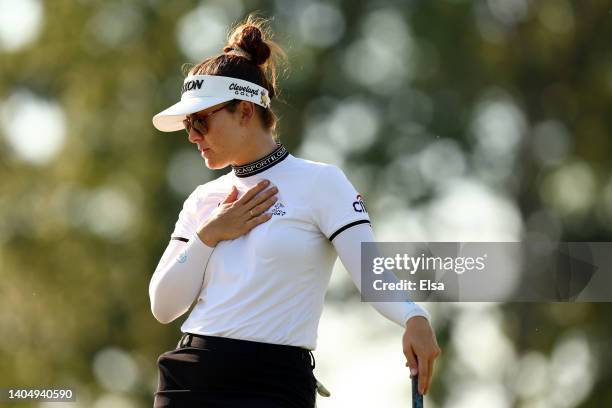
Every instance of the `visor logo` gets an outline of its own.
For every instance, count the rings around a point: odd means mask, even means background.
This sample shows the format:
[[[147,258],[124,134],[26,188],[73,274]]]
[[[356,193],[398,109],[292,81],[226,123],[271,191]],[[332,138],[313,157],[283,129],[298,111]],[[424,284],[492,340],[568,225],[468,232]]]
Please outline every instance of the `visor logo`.
[[[229,90],[234,92],[237,95],[252,97],[259,95],[259,90],[257,90],[253,89],[248,86],[241,86],[235,83],[233,83],[229,86]]]
[[[204,81],[204,80],[199,79],[201,80],[192,80],[185,83],[181,89],[181,96],[184,92],[189,91],[195,89],[201,89],[202,86]]]
[[[269,106],[269,104],[270,100],[267,94],[266,90],[262,90],[261,95],[261,101],[260,99],[261,104],[267,107]]]
[[[359,212],[360,213],[364,212],[367,213],[367,210],[364,202],[361,195],[359,193],[356,197],[356,201],[353,202],[353,208],[355,212]]]

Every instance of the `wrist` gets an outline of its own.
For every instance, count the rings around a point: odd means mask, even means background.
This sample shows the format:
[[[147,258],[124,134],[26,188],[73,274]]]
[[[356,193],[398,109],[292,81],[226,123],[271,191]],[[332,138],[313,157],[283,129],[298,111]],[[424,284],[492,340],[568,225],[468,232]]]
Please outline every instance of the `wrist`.
[[[418,315],[414,315],[416,316],[412,316],[407,319],[404,324],[404,328],[408,328],[408,325],[417,322],[413,319],[420,320],[418,319],[422,319],[426,322],[428,322],[428,319],[424,316]]]
[[[214,247],[218,244],[219,240],[214,237],[214,235],[209,227],[205,225],[199,230],[197,234],[200,240],[206,245],[210,247]]]

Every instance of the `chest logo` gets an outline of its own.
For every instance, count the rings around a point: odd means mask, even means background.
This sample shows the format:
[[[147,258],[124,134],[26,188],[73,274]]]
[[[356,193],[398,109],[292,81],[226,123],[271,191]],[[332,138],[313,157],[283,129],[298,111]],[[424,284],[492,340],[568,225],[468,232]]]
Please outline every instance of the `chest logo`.
[[[283,216],[286,214],[285,207],[282,203],[278,202],[274,204],[271,210],[272,215]]]

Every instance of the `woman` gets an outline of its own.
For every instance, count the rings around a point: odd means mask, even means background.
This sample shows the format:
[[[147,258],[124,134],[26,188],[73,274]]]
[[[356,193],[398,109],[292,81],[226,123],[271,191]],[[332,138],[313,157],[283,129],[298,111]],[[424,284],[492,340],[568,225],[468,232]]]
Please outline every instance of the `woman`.
[[[168,245],[151,280],[149,290],[152,312],[158,321],[168,323],[185,313],[195,300],[195,306],[181,327],[183,334],[176,349],[162,354],[158,359],[159,384],[154,407],[205,406],[242,407],[314,407],[316,390],[323,395],[326,391],[313,375],[317,328],[333,264],[338,255],[358,287],[360,280],[360,242],[374,240],[367,210],[356,190],[336,166],[293,157],[275,136],[276,119],[269,103],[278,95],[275,61],[285,53],[270,39],[263,20],[250,17],[232,31],[223,54],[206,59],[191,69],[182,87],[181,101],[155,116],[152,123],[161,131],[187,130],[189,141],[197,147],[208,168],[219,169],[231,165],[232,171],[195,189],[185,202]],[[404,327],[403,350],[412,373],[419,372],[419,391],[425,394],[430,383],[434,360],[440,352],[426,311],[414,303],[381,302],[372,304],[380,313]]]

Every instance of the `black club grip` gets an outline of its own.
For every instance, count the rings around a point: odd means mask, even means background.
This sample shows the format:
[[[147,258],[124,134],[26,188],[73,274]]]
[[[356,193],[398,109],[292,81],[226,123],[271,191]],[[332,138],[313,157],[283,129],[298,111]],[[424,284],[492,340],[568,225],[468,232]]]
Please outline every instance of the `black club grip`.
[[[412,408],[424,408],[423,397],[418,391],[418,375],[416,375],[412,377]]]

